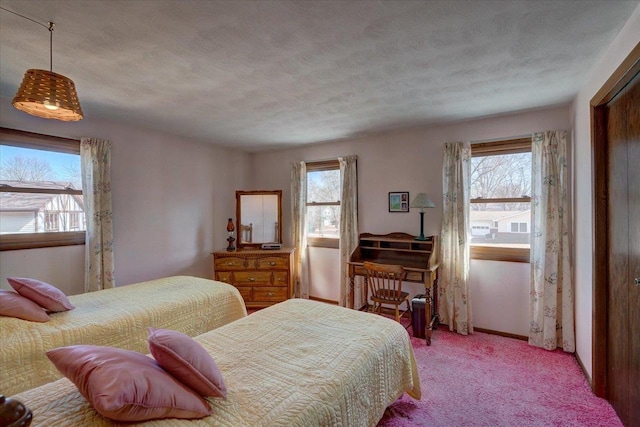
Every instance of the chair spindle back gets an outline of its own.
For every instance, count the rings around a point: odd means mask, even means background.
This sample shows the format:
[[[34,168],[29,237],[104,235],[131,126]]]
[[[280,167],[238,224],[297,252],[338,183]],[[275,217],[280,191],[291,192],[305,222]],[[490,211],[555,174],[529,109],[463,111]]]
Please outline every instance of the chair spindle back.
[[[379,295],[383,294],[390,299],[400,299],[402,294],[402,282],[405,280],[407,272],[401,265],[392,265],[380,264],[368,262],[364,262],[363,265],[367,273],[367,281],[372,295]]]

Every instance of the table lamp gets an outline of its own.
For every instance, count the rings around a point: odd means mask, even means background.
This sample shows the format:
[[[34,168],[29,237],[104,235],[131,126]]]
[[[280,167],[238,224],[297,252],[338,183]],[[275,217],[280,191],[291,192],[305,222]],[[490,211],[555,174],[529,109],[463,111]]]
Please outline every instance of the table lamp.
[[[428,239],[424,236],[424,208],[434,208],[435,204],[430,200],[426,193],[418,193],[409,206],[412,208],[420,208],[420,236],[415,238],[415,240],[424,241]]]

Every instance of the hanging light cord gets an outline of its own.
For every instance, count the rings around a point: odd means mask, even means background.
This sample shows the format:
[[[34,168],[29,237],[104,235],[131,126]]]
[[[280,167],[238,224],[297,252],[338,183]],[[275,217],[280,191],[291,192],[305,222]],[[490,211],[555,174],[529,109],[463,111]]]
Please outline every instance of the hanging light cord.
[[[52,43],[53,31],[55,24],[52,22],[48,22],[48,26],[38,21],[23,15],[0,6],[0,10],[1,9],[8,12],[28,20],[42,26],[47,29],[50,33],[50,70],[52,73]]]
[[[50,33],[50,72],[54,72],[52,71],[53,67],[53,63],[52,46],[53,30],[55,25],[53,22],[49,22],[49,26],[48,29]]]

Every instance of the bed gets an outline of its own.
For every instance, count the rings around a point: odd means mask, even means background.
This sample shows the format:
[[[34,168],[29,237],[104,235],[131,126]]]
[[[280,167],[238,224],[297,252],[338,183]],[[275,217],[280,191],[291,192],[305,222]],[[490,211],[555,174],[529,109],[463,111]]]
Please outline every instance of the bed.
[[[148,426],[221,426],[225,427],[258,426],[376,426],[386,408],[405,392],[420,400],[421,389],[409,336],[400,324],[381,316],[303,299],[292,299],[267,308],[195,338],[214,358],[224,377],[228,392],[226,400],[216,398],[208,399],[214,414],[198,420],[165,419],[146,422]],[[115,424],[96,413],[70,380],[62,379],[14,396],[33,412],[33,426],[109,426]]]
[[[58,379],[61,375],[46,357],[45,352],[50,349],[75,344],[91,344],[122,348],[147,353],[147,327],[153,327],[177,330],[191,336],[198,335],[246,316],[247,312],[242,298],[236,288],[222,282],[187,276],[176,276],[68,297],[76,308],[70,311],[50,314],[50,320],[44,324],[0,316],[0,390],[6,397]]]

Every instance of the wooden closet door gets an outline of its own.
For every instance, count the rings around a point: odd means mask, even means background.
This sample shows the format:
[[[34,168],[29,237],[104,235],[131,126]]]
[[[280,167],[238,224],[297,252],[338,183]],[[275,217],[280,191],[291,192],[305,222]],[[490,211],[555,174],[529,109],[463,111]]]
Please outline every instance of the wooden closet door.
[[[635,278],[640,279],[640,95],[640,75],[637,75],[621,92],[608,103],[606,110],[607,121],[608,195],[608,230],[609,250],[608,257],[609,267],[608,271],[607,364],[607,397],[626,426],[640,426],[640,286],[635,285]]]
[[[629,381],[628,337],[629,307],[627,282],[629,273],[629,216],[628,193],[628,147],[626,139],[626,90],[623,90],[607,104],[608,178],[609,257],[608,286],[607,351],[607,398],[623,421],[628,417],[629,409],[628,399]]]
[[[629,186],[629,282],[629,381],[630,387],[629,406],[629,425],[640,426],[640,282],[640,241],[640,73],[632,80],[628,98],[627,130]]]

